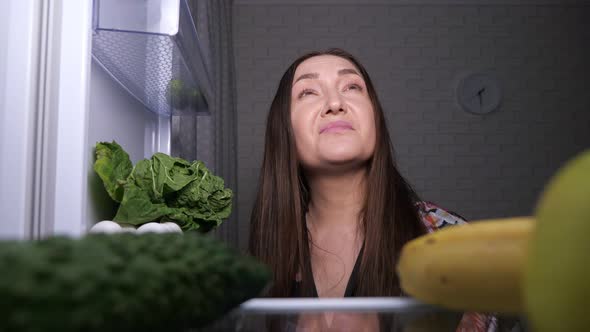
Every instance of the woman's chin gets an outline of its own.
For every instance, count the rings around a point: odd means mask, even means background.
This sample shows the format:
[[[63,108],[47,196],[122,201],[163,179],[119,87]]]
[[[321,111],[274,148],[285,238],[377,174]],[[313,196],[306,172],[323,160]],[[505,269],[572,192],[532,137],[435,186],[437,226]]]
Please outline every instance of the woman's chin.
[[[357,158],[356,156],[345,156],[339,155],[341,156],[332,156],[324,158],[323,159],[323,163],[327,166],[331,165],[336,166],[346,165],[353,164],[357,164],[361,162],[361,158]]]
[[[309,150],[305,153],[299,152],[300,153],[299,157],[303,165],[309,170],[334,172],[335,171],[346,171],[363,165],[370,159],[372,152],[368,150],[359,143],[361,142],[351,142],[348,144],[321,144],[316,150]]]
[[[338,145],[327,146],[323,147],[318,151],[321,159],[329,163],[339,164],[358,161],[369,158],[364,155],[362,147],[357,144],[340,144]]]

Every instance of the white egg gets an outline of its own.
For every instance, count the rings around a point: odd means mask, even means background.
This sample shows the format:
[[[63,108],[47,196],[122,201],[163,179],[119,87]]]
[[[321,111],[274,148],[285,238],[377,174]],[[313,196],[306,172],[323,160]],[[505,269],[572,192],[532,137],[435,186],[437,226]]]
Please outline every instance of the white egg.
[[[140,234],[145,233],[151,232],[154,233],[166,233],[168,228],[159,223],[154,222],[150,222],[142,225],[138,228],[136,232]]]
[[[120,233],[122,230],[121,226],[117,223],[109,220],[103,220],[93,225],[89,231],[89,233],[106,233],[104,234]]]
[[[180,233],[182,234],[183,232],[180,226],[177,224],[173,222],[166,222],[161,224],[163,225],[164,227],[165,225],[169,232],[174,233]]]

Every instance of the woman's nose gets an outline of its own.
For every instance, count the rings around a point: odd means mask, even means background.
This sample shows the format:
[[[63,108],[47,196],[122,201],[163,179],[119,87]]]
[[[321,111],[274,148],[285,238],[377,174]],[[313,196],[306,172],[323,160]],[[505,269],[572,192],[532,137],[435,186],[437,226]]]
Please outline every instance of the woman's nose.
[[[337,93],[331,93],[326,97],[328,97],[326,105],[323,112],[322,113],[324,116],[330,113],[336,114],[341,112],[345,112],[346,110],[345,104],[343,101],[341,96]]]

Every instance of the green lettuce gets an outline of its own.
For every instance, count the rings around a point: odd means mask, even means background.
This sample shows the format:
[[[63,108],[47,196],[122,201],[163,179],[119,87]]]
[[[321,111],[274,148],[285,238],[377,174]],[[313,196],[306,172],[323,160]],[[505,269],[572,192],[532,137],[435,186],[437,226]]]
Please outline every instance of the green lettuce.
[[[128,155],[116,142],[110,143],[104,142],[97,144],[95,149],[96,159],[94,166],[95,171],[103,181],[106,190],[111,198],[115,201],[120,203],[122,201],[124,192],[124,186],[129,175],[131,174],[133,167]]]
[[[99,142],[96,146],[96,161],[94,165],[94,171],[98,174],[111,198],[120,204],[114,219],[118,222],[138,226],[145,223],[155,221],[171,221],[177,223],[185,230],[198,230],[202,232],[206,232],[220,225],[231,213],[233,193],[231,189],[225,188],[223,179],[211,173],[201,161],[189,162],[181,158],[172,157],[163,153],[156,153],[149,159],[140,160],[133,168],[128,155],[115,141],[111,143]]]

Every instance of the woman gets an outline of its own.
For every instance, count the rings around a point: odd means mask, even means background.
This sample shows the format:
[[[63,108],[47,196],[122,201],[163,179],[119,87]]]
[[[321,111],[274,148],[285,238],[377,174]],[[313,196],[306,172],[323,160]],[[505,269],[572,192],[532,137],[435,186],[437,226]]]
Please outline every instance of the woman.
[[[353,56],[339,49],[333,49],[323,52],[313,52],[300,57],[287,69],[280,82],[267,119],[266,142],[258,192],[251,218],[250,250],[252,254],[270,266],[274,273],[272,287],[267,295],[275,297],[403,296],[395,270],[395,263],[402,247],[407,241],[426,233],[438,224],[462,222],[459,218],[447,213],[435,206],[420,202],[417,196],[396,168],[390,138],[383,111],[367,72]],[[442,223],[440,215],[449,217]]]

